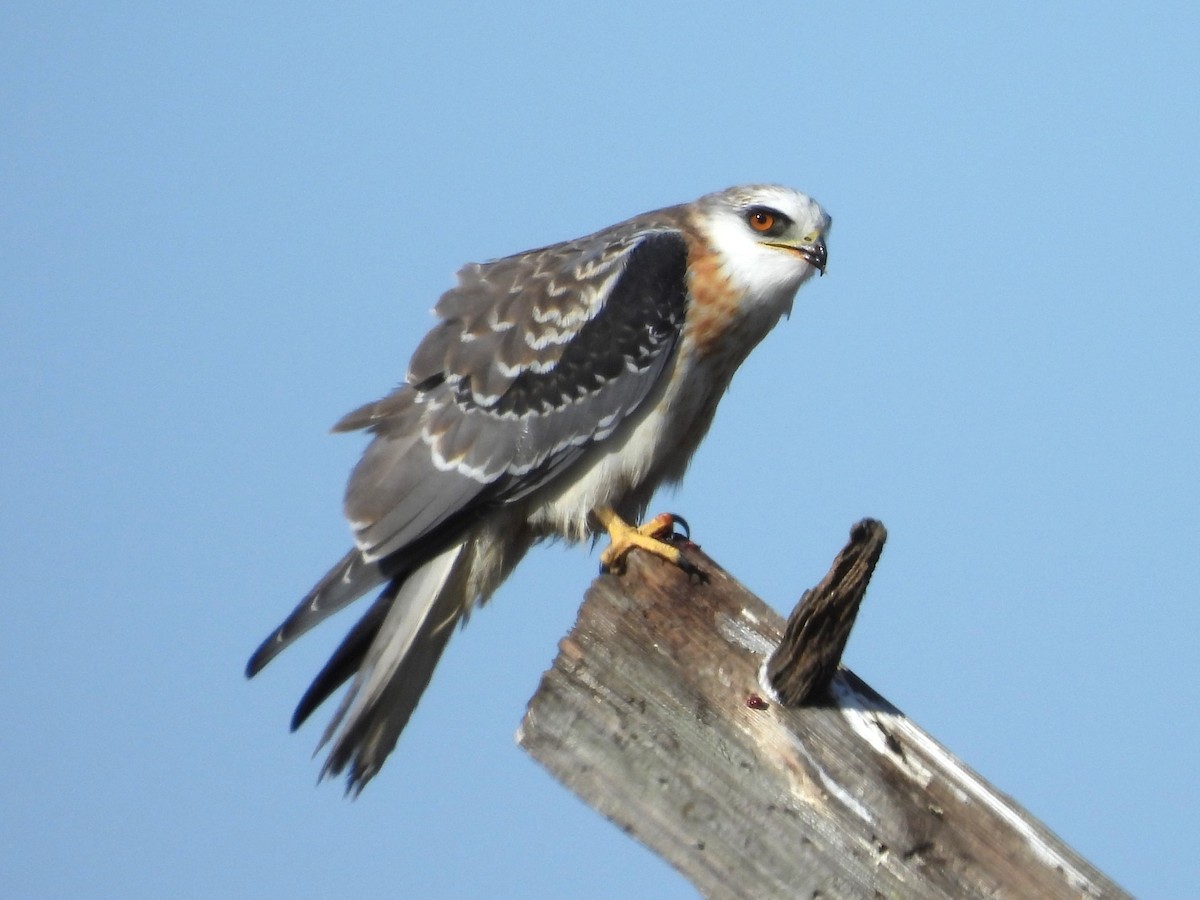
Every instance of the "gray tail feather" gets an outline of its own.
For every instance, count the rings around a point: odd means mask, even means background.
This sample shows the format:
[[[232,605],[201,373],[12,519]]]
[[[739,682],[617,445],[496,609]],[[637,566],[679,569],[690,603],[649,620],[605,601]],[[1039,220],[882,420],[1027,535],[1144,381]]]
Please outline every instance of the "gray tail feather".
[[[264,640],[250,658],[246,667],[246,677],[252,677],[260,671],[277,655],[299,637],[329,616],[380,584],[400,573],[387,571],[389,562],[367,562],[359,550],[353,549],[344,556],[299,603],[289,616]]]
[[[365,613],[347,634],[305,692],[294,711],[290,729],[295,732],[311,714],[343,684],[356,674],[366,656],[371,645],[385,620],[402,582],[398,579],[392,581],[379,595]]]
[[[353,663],[359,663],[354,680],[316,749],[333,740],[321,777],[347,772],[347,792],[358,794],[378,770],[395,745],[430,680],[454,627],[466,612],[472,598],[466,596],[467,568],[463,560],[464,544],[454,545],[407,574],[397,576],[343,643],[328,665],[330,688],[319,687],[324,671],[310,690],[321,694],[307,709],[304,700],[296,715],[306,714],[353,672]]]

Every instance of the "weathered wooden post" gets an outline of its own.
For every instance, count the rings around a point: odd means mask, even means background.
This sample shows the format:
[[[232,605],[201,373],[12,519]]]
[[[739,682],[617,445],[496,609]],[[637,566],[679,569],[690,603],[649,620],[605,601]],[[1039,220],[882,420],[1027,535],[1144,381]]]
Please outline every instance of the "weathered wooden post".
[[[517,738],[523,747],[585,801],[670,862],[704,894],[711,897],[1064,898],[1129,896],[1019,806],[982,779],[838,662],[885,536],[880,524],[867,519],[855,526],[848,544],[821,585],[807,593],[785,627],[777,614],[693,546],[686,553],[709,575],[704,583],[638,551],[631,555],[626,573],[599,577],[590,587],[578,619],[530,704]]]

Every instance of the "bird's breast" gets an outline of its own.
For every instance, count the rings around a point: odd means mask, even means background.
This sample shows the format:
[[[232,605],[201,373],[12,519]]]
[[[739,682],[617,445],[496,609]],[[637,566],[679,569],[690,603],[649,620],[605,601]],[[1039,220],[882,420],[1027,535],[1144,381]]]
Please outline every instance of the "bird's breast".
[[[689,240],[688,307],[682,343],[696,358],[712,367],[717,380],[728,379],[749,353],[790,309],[796,286],[789,286],[759,294],[753,294],[730,278],[720,256],[693,237]]]

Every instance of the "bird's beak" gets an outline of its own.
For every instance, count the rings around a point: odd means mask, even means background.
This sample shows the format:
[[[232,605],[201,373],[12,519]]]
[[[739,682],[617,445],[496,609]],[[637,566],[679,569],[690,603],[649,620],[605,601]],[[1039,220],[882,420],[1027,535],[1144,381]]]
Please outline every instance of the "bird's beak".
[[[826,272],[827,258],[827,248],[823,239],[819,238],[812,242],[801,244],[796,247],[796,251],[813,267],[823,276]]]

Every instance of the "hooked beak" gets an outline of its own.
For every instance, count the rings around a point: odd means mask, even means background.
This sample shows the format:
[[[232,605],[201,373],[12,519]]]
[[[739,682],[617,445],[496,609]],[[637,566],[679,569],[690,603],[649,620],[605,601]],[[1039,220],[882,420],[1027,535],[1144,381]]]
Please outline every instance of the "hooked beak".
[[[826,272],[827,258],[827,248],[823,239],[817,239],[814,243],[797,246],[796,250],[803,258],[823,276]]]

